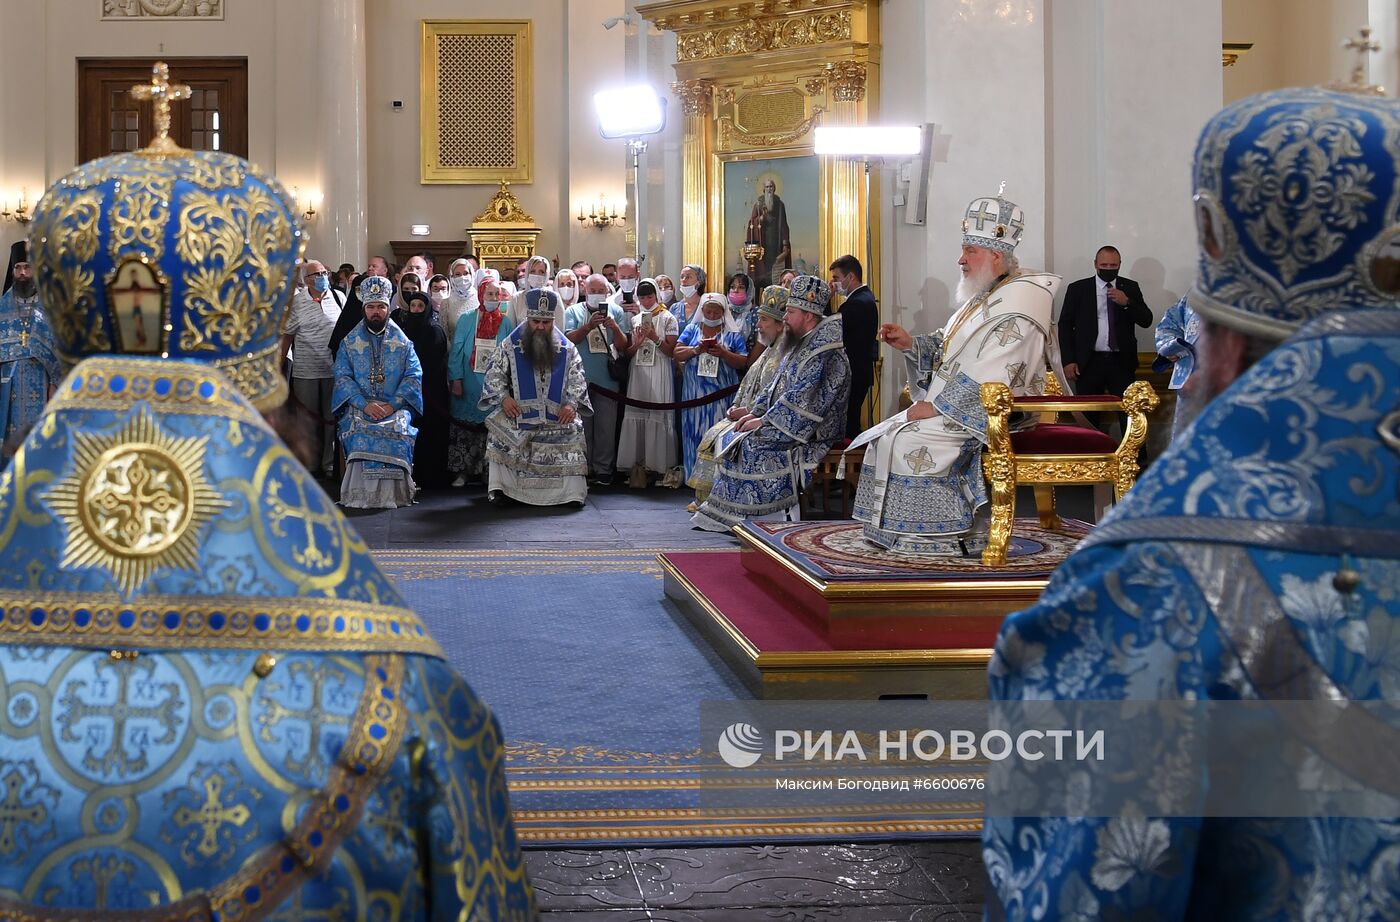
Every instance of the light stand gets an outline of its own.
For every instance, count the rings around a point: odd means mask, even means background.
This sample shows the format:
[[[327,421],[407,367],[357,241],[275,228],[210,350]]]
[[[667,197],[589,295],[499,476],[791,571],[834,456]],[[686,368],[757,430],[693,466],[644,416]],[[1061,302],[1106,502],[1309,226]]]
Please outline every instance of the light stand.
[[[666,124],[666,101],[650,85],[640,84],[615,90],[600,91],[594,98],[600,133],[605,139],[621,139],[626,141],[631,157],[634,205],[634,255],[640,267],[647,257],[642,251],[642,235],[646,233],[646,223],[643,205],[641,156],[648,148],[647,137],[662,132]]]

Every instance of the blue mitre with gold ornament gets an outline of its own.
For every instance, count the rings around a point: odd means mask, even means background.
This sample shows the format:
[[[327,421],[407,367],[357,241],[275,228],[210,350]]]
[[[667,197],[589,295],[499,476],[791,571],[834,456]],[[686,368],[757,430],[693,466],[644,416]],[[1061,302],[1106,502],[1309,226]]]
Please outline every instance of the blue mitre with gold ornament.
[[[1198,314],[1247,333],[1281,339],[1308,322],[1336,311],[1397,308],[1400,295],[1400,183],[1395,152],[1400,146],[1400,103],[1359,86],[1343,88],[1294,88],[1247,97],[1224,108],[1207,123],[1197,145],[1193,178],[1199,247],[1197,280],[1188,302]]]
[[[282,321],[296,283],[295,263],[306,243],[295,204],[278,182],[239,157],[220,152],[183,150],[168,139],[169,103],[183,88],[170,86],[162,73],[144,95],[156,98],[157,140],[144,150],[101,158],[83,165],[54,184],[36,206],[29,231],[38,289],[53,327],[59,356],[66,370],[85,357],[107,353],[193,359],[219,368],[261,410],[283,403],[287,393],[278,347]]]
[[[40,290],[68,361],[78,361],[0,479],[0,607],[5,619],[4,642],[111,648],[287,649],[442,654],[368,553],[368,547],[258,411],[284,390],[274,351],[303,237],[281,188],[235,156],[182,151],[160,138],[150,149],[88,163],[58,182],[40,202],[31,238]]]

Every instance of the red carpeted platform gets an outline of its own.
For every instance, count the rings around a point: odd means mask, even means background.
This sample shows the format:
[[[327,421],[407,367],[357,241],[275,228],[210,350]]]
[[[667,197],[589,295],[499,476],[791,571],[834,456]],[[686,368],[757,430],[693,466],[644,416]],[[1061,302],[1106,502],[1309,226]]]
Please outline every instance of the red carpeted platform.
[[[985,693],[985,666],[1004,615],[1034,602],[1053,571],[1090,527],[1071,520],[1060,533],[1043,530],[1035,520],[1017,520],[1015,543],[1006,568],[986,569],[977,559],[955,560],[901,557],[873,548],[860,540],[857,522],[745,523],[736,530],[744,548],[738,551],[660,554],[667,596],[676,601],[761,698],[868,697],[873,695],[978,697]]]

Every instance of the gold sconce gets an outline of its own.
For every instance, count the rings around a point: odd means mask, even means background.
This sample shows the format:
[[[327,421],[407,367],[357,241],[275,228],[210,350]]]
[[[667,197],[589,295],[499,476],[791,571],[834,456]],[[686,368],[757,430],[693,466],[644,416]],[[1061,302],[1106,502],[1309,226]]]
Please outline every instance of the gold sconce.
[[[27,188],[20,192],[18,203],[14,209],[10,209],[10,201],[7,196],[0,205],[0,218],[16,221],[21,224],[28,224],[31,219],[27,202]]]
[[[293,197],[297,206],[301,211],[302,216],[304,220],[309,222],[314,220],[318,213],[315,206],[320,197],[319,193],[315,192],[308,194],[305,198],[300,195],[298,187],[293,187]]]
[[[614,204],[610,210],[604,196],[599,195],[598,204],[590,209],[589,213],[585,214],[581,205],[577,219],[583,227],[605,228],[620,225],[625,222],[625,216],[618,212]]]

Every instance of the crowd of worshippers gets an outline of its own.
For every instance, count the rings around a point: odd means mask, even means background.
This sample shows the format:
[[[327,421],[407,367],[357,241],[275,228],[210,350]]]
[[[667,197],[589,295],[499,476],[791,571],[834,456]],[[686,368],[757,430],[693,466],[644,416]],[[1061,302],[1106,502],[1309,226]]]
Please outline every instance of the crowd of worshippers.
[[[430,255],[422,252],[398,267],[375,255],[361,274],[348,262],[333,271],[316,259],[305,260],[282,342],[308,467],[321,479],[340,482],[340,502],[348,508],[391,508],[411,503],[417,490],[484,484],[492,504],[583,504],[589,488],[613,485],[692,487],[698,500],[689,507],[698,528],[726,529],[741,519],[788,514],[817,461],[837,442],[858,434],[860,409],[873,381],[878,310],[857,259],[845,255],[831,264],[831,282],[787,270],[763,290],[745,273],[734,273],[714,292],[703,267],[687,264],[676,274],[643,278],[636,259],[622,258],[596,271],[584,260],[556,272],[542,255],[520,261],[511,279],[467,253],[439,274]],[[832,286],[846,297],[839,312],[832,312]]]

